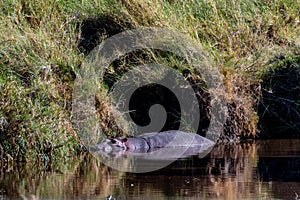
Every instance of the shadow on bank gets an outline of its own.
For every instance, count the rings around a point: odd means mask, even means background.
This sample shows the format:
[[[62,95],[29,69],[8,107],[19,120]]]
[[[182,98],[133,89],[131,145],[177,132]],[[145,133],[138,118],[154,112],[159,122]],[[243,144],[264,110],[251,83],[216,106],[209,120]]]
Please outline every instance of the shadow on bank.
[[[261,132],[258,137],[265,138],[299,138],[300,134],[300,56],[280,57],[271,62],[272,68],[263,75],[261,87],[262,87],[262,93],[258,109],[259,123],[259,128]]]

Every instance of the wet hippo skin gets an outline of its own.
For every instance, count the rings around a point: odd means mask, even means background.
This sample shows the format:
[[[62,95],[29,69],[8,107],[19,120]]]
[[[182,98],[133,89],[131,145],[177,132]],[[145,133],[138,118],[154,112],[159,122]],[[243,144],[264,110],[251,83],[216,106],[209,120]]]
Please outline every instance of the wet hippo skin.
[[[153,148],[177,147],[194,147],[207,146],[211,146],[215,143],[206,138],[196,134],[192,133],[188,133],[181,131],[176,130],[167,131],[157,133],[148,133],[140,135],[137,137],[133,137],[123,138],[119,137],[110,139],[112,144],[117,147],[128,150],[142,149],[147,150]]]
[[[101,143],[97,144],[91,148],[89,148],[90,152],[97,156],[100,156],[101,160],[105,160],[108,162],[115,163],[117,158],[122,163],[131,158],[139,158],[149,160],[175,160],[175,159],[188,157],[192,155],[198,155],[200,158],[206,155],[210,148],[214,147],[214,142],[206,138],[201,136],[194,133],[187,133],[182,131],[174,130],[169,131],[161,132],[146,133],[139,135],[136,137],[129,137],[125,138],[119,137],[115,138],[107,139]],[[127,165],[123,163],[125,166]]]

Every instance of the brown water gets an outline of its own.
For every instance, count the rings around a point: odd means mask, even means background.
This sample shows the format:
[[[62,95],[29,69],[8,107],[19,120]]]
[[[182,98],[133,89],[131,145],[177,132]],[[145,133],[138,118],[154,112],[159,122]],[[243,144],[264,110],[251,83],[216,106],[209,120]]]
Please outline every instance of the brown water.
[[[99,162],[93,157],[88,154],[75,159],[71,164],[54,168],[46,165],[42,167],[30,166],[7,166],[0,171],[0,199],[91,199],[105,199],[110,195],[117,199],[194,199],[292,199],[297,199],[298,193],[300,196],[300,140],[271,140],[269,141],[254,141],[241,144],[218,145],[205,158],[200,159],[196,156],[174,162],[169,166],[156,172],[141,174],[134,174],[119,172],[109,168]]]

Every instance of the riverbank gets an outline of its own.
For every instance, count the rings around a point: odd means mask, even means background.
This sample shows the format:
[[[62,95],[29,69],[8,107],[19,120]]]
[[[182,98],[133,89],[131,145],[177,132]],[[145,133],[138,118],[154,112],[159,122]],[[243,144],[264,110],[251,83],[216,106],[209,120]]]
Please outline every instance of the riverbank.
[[[74,81],[84,59],[90,50],[106,38],[122,31],[141,26],[170,28],[188,35],[201,44],[209,54],[223,76],[229,111],[222,140],[238,137],[247,138],[264,137],[264,132],[268,131],[267,124],[274,124],[266,117],[267,122],[258,125],[260,116],[265,116],[268,106],[261,106],[261,95],[271,94],[271,87],[279,88],[283,80],[274,86],[268,77],[278,77],[283,73],[280,69],[288,69],[291,65],[296,75],[299,67],[300,30],[299,6],[297,1],[252,1],[240,0],[236,2],[218,1],[164,1],[120,0],[113,3],[109,1],[87,2],[46,2],[22,1],[6,2],[1,5],[0,24],[0,70],[0,148],[2,160],[11,161],[22,161],[41,160],[47,162],[59,162],[68,157],[76,156],[82,150],[76,130],[71,122],[72,94]],[[112,134],[120,133],[109,108],[109,100],[104,92],[96,95],[97,109],[102,122],[101,126],[105,133]],[[293,105],[280,112],[272,112],[271,118],[290,110],[294,110],[293,119],[299,119],[299,90],[290,90],[291,86],[287,84],[283,87],[298,95],[291,96],[291,100],[278,102],[275,108],[292,101]],[[202,122],[205,131],[205,124],[209,123],[209,112],[206,105],[202,107],[206,117]],[[191,81],[196,87],[202,81],[191,71]],[[125,62],[129,66],[135,59],[119,60],[119,67]],[[114,67],[114,73],[122,74],[124,68]],[[288,128],[300,121],[288,120]],[[108,87],[111,82],[101,83],[101,87]],[[295,76],[291,83],[297,84],[299,79]],[[201,94],[205,94],[205,88],[197,88]],[[207,104],[209,100],[203,100],[203,105]],[[186,69],[178,69],[183,73]],[[109,79],[114,74],[108,74]],[[298,88],[296,84],[291,88]],[[282,122],[281,127],[286,124]],[[276,76],[271,75],[276,72]]]

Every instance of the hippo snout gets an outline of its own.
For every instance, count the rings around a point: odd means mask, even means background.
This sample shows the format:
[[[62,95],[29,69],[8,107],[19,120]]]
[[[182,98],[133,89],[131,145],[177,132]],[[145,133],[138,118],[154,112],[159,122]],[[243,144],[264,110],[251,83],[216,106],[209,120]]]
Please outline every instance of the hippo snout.
[[[112,138],[110,139],[112,144],[123,149],[127,149],[127,145],[126,147],[125,142],[128,140],[125,138]]]

